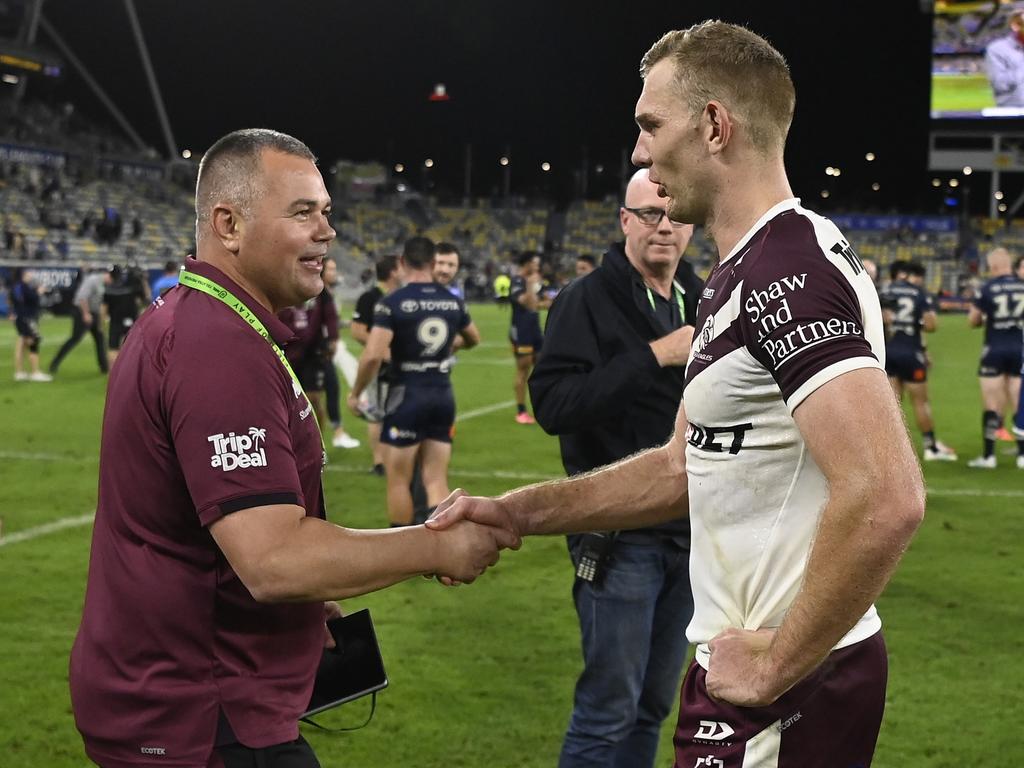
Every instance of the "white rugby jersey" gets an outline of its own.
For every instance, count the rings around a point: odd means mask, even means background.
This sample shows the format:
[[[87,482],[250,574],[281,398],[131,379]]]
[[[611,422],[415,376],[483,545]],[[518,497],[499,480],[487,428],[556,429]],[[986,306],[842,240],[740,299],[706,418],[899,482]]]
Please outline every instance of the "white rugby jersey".
[[[828,497],[826,479],[809,454],[792,415],[797,406],[818,387],[844,373],[861,368],[884,368],[884,340],[881,311],[874,287],[849,243],[829,220],[804,209],[795,198],[781,202],[764,214],[709,276],[698,309],[697,328],[687,368],[684,402],[689,425],[686,451],[692,537],[690,570],[695,612],[686,634],[697,647],[697,662],[707,668],[707,642],[727,626],[751,630],[778,627],[799,590],[819,519]],[[868,637],[881,627],[874,605],[836,647],[842,647]]]

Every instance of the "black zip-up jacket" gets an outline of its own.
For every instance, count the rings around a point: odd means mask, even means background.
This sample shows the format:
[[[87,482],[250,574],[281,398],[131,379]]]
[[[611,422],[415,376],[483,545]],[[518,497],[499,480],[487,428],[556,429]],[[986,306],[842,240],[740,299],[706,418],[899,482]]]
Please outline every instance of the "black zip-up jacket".
[[[666,442],[672,433],[685,379],[683,367],[660,368],[649,343],[669,332],[655,317],[643,278],[629,262],[621,245],[614,245],[605,256],[600,267],[564,288],[549,310],[543,348],[528,384],[536,418],[545,431],[559,436],[563,464],[568,475],[585,472]],[[681,260],[675,278],[684,291],[685,324],[693,325],[703,284],[689,264]],[[684,519],[656,526],[682,544],[688,545],[689,522]]]

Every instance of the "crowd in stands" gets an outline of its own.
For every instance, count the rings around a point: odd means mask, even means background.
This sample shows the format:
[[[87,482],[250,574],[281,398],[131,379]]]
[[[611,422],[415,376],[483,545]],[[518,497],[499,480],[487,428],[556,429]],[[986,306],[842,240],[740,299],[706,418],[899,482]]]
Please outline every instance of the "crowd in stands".
[[[154,267],[193,251],[194,225],[189,175],[168,178],[157,168],[101,161],[99,153],[121,153],[142,162],[145,154],[81,120],[70,106],[23,105],[17,112],[7,103],[0,105],[0,144],[35,147],[58,159],[38,165],[9,154],[0,156],[0,260],[70,265],[142,263]],[[408,238],[418,235],[455,244],[463,255],[462,281],[469,300],[492,297],[494,277],[509,272],[515,256],[526,251],[542,253],[545,273],[553,286],[571,278],[577,256],[600,254],[621,237],[616,199],[577,201],[560,213],[543,204],[528,205],[481,199],[462,206],[440,205],[428,198],[381,194],[369,199],[348,199],[337,194],[334,225],[339,234],[332,248],[348,291],[358,291],[364,274],[380,254],[397,253]],[[843,228],[858,253],[885,268],[895,261],[917,260],[927,267],[926,288],[936,294],[958,295],[969,291],[979,254],[999,244],[1017,252],[1024,250],[1024,225],[982,221],[968,237],[958,232],[915,232],[906,227],[884,231]],[[716,259],[715,246],[697,230],[685,256],[704,275]]]

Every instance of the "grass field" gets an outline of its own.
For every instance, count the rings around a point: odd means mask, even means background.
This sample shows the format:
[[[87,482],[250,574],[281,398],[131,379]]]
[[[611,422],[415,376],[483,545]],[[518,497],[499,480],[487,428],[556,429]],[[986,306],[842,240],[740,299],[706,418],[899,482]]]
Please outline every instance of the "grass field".
[[[347,609],[372,608],[391,683],[380,696],[374,721],[362,731],[328,736],[303,727],[325,767],[497,768],[555,766],[580,664],[576,623],[570,600],[571,574],[562,538],[533,539],[473,585],[449,591],[423,579],[345,603]],[[930,497],[926,521],[880,604],[891,658],[888,704],[875,767],[1024,766],[1019,718],[1024,706],[1024,479],[1004,442],[998,472],[969,470],[964,463],[925,465]],[[80,615],[91,529],[82,519],[94,509],[99,435],[105,380],[97,373],[88,337],[72,354],[52,385],[12,382],[13,325],[0,324],[0,508],[4,538],[0,543],[0,764],[4,768],[59,768],[88,765],[72,718],[67,687],[67,658]],[[461,356],[453,374],[460,412],[451,483],[485,495],[559,474],[557,443],[538,428],[514,424],[512,407],[487,408],[511,400],[512,365],[505,343],[505,315],[493,307],[474,307],[486,344]],[[975,371],[981,334],[967,330],[963,316],[944,316],[932,341],[932,389],[939,437],[967,459],[978,454],[980,410]],[[331,520],[354,528],[385,525],[382,480],[366,473],[371,458],[365,446],[352,451],[333,450],[324,478]],[[327,726],[355,725],[364,720],[369,702],[356,702],[322,717]],[[66,318],[44,321],[44,362],[48,362],[70,328]],[[671,766],[671,721],[665,726],[658,766]],[[364,439],[363,424],[347,418],[352,433]],[[63,521],[70,526],[48,532],[38,527]]]
[[[986,75],[982,74],[940,74],[932,76],[932,97],[931,108],[932,112],[957,112],[970,111],[979,112],[984,108],[996,106],[991,86]]]

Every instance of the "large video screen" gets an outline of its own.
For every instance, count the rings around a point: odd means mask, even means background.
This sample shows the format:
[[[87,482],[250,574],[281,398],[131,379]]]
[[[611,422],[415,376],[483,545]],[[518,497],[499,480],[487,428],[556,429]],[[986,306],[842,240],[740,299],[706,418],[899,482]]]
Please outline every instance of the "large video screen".
[[[931,116],[938,119],[993,118],[1024,117],[1024,0],[983,0],[975,2],[954,2],[947,0],[936,0],[934,8],[932,63]]]

